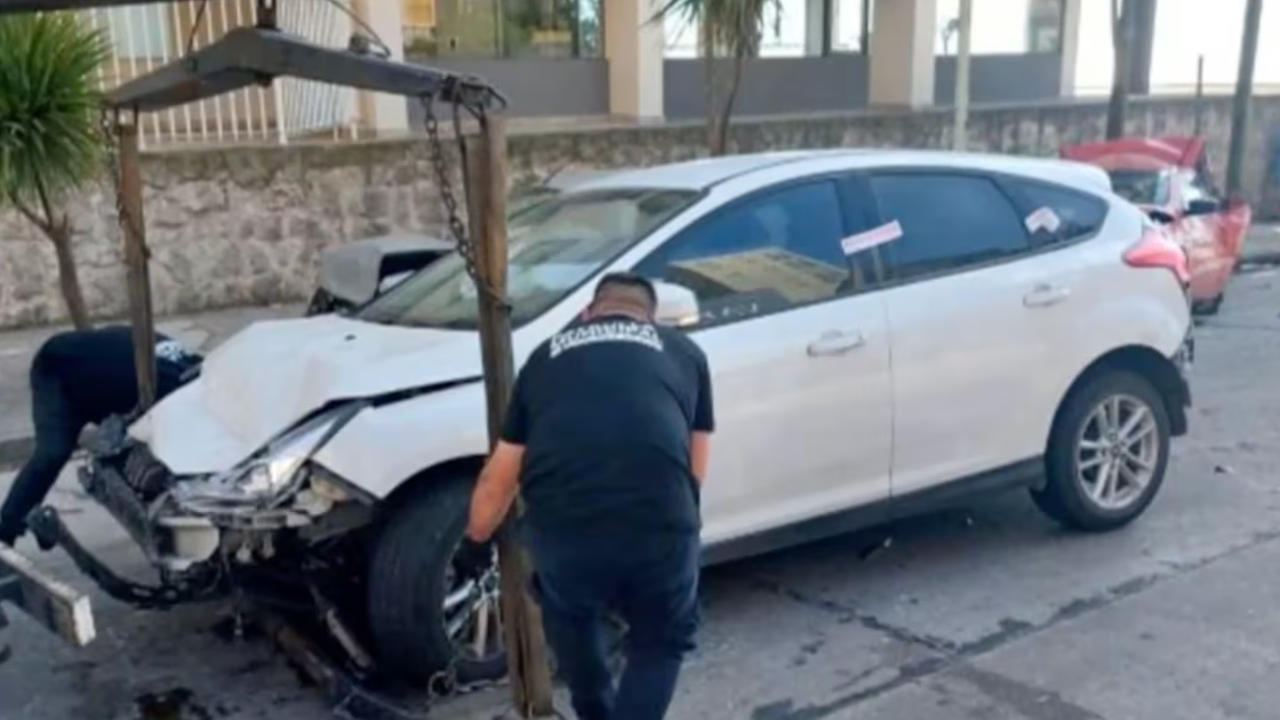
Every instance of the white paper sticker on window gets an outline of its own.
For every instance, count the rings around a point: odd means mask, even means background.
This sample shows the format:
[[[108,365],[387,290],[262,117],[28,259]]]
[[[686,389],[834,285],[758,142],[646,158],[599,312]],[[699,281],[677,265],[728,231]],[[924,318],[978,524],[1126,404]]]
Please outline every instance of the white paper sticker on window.
[[[1029,232],[1033,233],[1039,230],[1044,230],[1050,233],[1055,233],[1061,225],[1061,221],[1058,215],[1050,208],[1046,206],[1038,209],[1031,213],[1025,220],[1025,224]]]
[[[898,239],[904,235],[899,221],[894,221],[866,231],[844,238],[841,243],[843,251],[846,256],[855,254]]]

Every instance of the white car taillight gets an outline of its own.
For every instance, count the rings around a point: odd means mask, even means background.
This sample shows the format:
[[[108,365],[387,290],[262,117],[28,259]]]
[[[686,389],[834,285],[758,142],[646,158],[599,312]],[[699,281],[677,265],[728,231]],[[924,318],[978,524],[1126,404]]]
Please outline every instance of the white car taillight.
[[[1187,252],[1159,228],[1147,227],[1144,231],[1142,238],[1125,252],[1124,260],[1130,267],[1165,269],[1173,272],[1183,286],[1189,284],[1191,277]]]

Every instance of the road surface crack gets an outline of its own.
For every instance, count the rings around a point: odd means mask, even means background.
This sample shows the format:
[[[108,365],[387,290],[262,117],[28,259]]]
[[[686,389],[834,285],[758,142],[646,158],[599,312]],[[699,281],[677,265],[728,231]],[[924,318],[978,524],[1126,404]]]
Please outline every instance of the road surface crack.
[[[868,629],[887,635],[893,639],[906,644],[921,646],[936,652],[950,654],[957,650],[956,646],[947,640],[913,632],[881,621],[872,615],[861,612],[854,606],[826,598],[811,595],[775,580],[759,578],[751,582],[752,589],[789,600],[809,608],[835,616],[840,624],[857,623]]]

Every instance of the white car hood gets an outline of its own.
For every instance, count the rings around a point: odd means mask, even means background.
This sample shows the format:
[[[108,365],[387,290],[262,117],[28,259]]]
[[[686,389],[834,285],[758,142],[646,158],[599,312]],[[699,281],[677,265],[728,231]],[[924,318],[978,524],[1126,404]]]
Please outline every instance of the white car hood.
[[[360,322],[333,315],[256,323],[227,341],[204,360],[200,378],[168,397],[131,428],[131,434],[149,444],[154,455],[177,474],[213,472],[230,468],[312,411],[334,400],[354,399],[480,377],[480,343],[476,332],[409,328]]]

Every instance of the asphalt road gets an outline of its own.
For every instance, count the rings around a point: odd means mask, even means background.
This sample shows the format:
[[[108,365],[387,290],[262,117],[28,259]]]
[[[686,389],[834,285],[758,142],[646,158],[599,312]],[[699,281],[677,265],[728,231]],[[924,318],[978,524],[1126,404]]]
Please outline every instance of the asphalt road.
[[[1236,278],[1222,315],[1200,327],[1192,435],[1178,442],[1164,490],[1145,518],[1127,530],[1106,536],[1071,535],[1041,518],[1021,494],[985,501],[963,509],[718,568],[706,576],[707,616],[699,650],[689,663],[672,715],[675,719],[813,720],[843,718],[898,720],[1211,720],[1275,718],[1280,704],[1280,572],[1280,381],[1280,270],[1261,270]],[[137,614],[97,597],[102,638],[84,652],[65,649],[19,617],[4,637],[17,655],[0,669],[0,718],[7,720],[320,720],[329,710],[266,645],[256,642],[228,643],[213,630],[221,617],[217,608],[193,608],[169,614]],[[110,557],[139,569],[142,564],[115,531],[67,485],[54,498]],[[501,691],[469,696],[431,714],[443,720],[494,718],[504,697]],[[864,559],[865,551],[888,538],[889,547]],[[66,566],[55,554],[41,559],[48,567]]]

